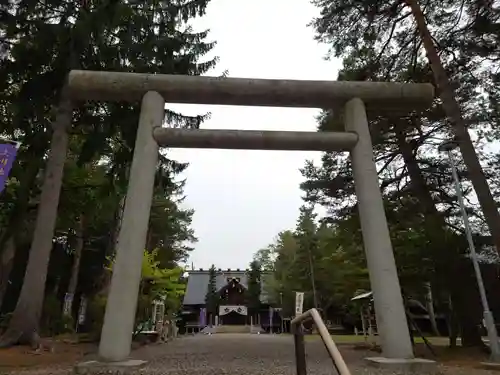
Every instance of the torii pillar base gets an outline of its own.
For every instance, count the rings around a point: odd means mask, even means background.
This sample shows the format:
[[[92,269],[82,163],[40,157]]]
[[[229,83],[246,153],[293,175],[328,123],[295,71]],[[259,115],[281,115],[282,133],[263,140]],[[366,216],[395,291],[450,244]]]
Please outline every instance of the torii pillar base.
[[[117,375],[134,373],[146,365],[146,361],[134,359],[129,360],[114,362],[88,361],[77,364],[72,371],[76,374],[83,375],[91,374],[93,375],[108,374],[117,374]]]
[[[389,369],[393,372],[407,374],[438,374],[439,370],[436,362],[431,360],[417,358],[405,359],[400,359],[380,357],[369,357],[364,360],[371,366],[376,368],[380,368]]]

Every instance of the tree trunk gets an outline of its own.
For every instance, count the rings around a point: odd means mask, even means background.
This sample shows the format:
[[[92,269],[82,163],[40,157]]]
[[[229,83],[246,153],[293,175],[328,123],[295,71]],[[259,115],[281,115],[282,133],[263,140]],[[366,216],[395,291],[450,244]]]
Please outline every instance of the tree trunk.
[[[0,312],[1,310],[2,302],[9,283],[9,277],[14,263],[14,259],[16,250],[16,245],[14,236],[10,236],[6,242],[3,250],[0,256],[1,261],[0,268]]]
[[[456,274],[461,276],[455,278],[455,282],[451,287],[450,291],[454,310],[460,328],[461,346],[466,347],[477,347],[484,348],[485,344],[483,343],[479,328],[482,321],[482,309],[477,284],[474,278],[474,272],[470,260],[464,258],[460,263],[456,270]]]
[[[147,251],[152,251],[153,249],[152,243],[153,239],[153,232],[151,227],[150,225],[147,232],[146,243],[146,247],[145,247]]]
[[[450,295],[448,299],[448,308],[449,306],[448,315],[448,319],[449,341],[449,347],[453,349],[457,347],[458,326],[456,316],[453,305],[451,295]]]
[[[114,229],[112,234],[110,243],[108,244],[107,255],[111,257],[114,256],[118,241],[118,238],[121,226],[126,197],[125,194],[120,200],[115,214]],[[111,281],[112,272],[109,270],[104,270],[102,274],[101,285],[100,289],[98,294],[102,296],[107,296],[109,289]]]
[[[426,220],[430,223],[426,227],[431,240],[431,245],[436,255],[434,261],[436,272],[440,276],[450,293],[454,308],[454,317],[458,317],[458,322],[462,332],[467,332],[467,338],[465,342],[470,346],[476,345],[483,346],[478,327],[468,319],[468,305],[463,303],[460,292],[454,292],[456,289],[456,273],[460,274],[465,286],[470,282],[475,282],[468,273],[461,272],[462,267],[460,261],[455,252],[450,251],[452,246],[457,246],[454,242],[449,239],[444,218],[437,209],[428,188],[427,184],[416,160],[411,146],[406,140],[405,132],[397,126],[395,126],[395,131],[399,148],[402,155],[410,177],[412,190],[421,204],[426,215]],[[454,320],[451,324],[456,324]]]
[[[37,152],[39,145],[35,145],[31,156],[34,160],[29,162],[20,180],[21,184],[15,198],[16,203],[7,226],[2,229],[0,237],[0,257],[1,261],[0,268],[0,307],[1,307],[3,297],[8,285],[9,276],[13,263],[17,248],[15,242],[15,237],[17,233],[24,230],[26,218],[29,207],[30,197],[32,188],[35,184],[37,175],[40,169],[41,152]],[[9,240],[14,242],[9,244]]]
[[[426,294],[426,306],[428,313],[431,325],[434,335],[439,336],[440,336],[440,333],[437,325],[435,313],[434,308],[434,303],[433,299],[431,283],[427,282],[426,284],[425,282]]]
[[[70,279],[66,295],[68,300],[65,300],[64,314],[71,316],[72,312],[72,307],[74,298],[78,283],[78,279],[80,267],[80,263],[84,246],[83,232],[84,230],[84,216],[85,215],[81,214],[77,224],[76,233],[76,240],[75,252],[73,258],[72,270]]]
[[[314,308],[318,308],[317,294],[316,292],[315,277],[314,268],[312,256],[311,249],[312,248],[308,247],[308,257],[310,272],[310,279],[313,295],[313,300]]]
[[[5,347],[20,342],[29,342],[39,347],[39,338],[38,333],[43,304],[48,265],[53,244],[52,242],[56,221],[62,180],[68,145],[68,128],[71,127],[73,107],[65,86],[61,93],[61,97],[53,127],[53,132],[51,142],[51,148],[47,162],[36,223],[23,284],[18,301],[7,330],[0,340],[0,347]]]
[[[429,188],[422,173],[415,157],[413,148],[407,140],[405,131],[396,123],[394,126],[398,147],[408,171],[411,183],[411,187],[415,196],[422,206],[424,212],[442,228],[444,228],[446,224],[443,217],[440,214],[435,205],[433,198],[429,192]]]
[[[126,197],[126,193],[120,200],[119,202],[119,206],[117,212],[117,222],[114,233],[113,234],[113,253],[118,243],[118,241],[119,233],[121,228]]]
[[[434,44],[423,13],[417,1],[418,0],[406,0],[415,20],[437,84],[445,113],[452,123],[454,133],[458,141],[464,162],[467,167],[470,179],[473,185],[483,212],[497,251],[500,255],[500,217],[493,197],[489,188],[488,183],[484,174],[461,112],[460,106],[455,97],[455,94]]]

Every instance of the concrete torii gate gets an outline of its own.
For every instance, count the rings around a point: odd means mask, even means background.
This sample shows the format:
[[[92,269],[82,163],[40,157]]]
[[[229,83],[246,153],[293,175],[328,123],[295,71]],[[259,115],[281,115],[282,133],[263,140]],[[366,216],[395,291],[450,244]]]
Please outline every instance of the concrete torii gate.
[[[383,354],[386,358],[411,359],[413,354],[398,277],[378,180],[366,112],[378,114],[388,113],[403,115],[413,110],[428,107],[434,98],[433,85],[427,84],[372,82],[278,80],[146,74],[75,70],[69,73],[69,89],[73,100],[142,101],[142,105],[124,212],[99,348],[99,355],[103,361],[114,362],[125,361],[129,356],[141,274],[142,253],[145,246],[159,146],[166,147],[272,150],[350,151],[363,237]],[[165,102],[174,103],[321,108],[331,108],[342,113],[346,132],[303,132],[224,130],[196,130],[161,128],[165,120]]]

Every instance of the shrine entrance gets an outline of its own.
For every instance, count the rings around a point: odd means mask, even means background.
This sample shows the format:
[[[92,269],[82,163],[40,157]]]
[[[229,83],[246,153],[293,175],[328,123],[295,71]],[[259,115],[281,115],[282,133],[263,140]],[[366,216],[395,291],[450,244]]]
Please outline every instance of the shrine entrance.
[[[247,322],[247,317],[248,315],[246,306],[220,306],[219,311],[219,321],[221,325],[245,325]]]
[[[111,284],[108,296],[98,355],[105,361],[122,361],[129,357],[140,282],[143,253],[147,234],[159,147],[306,151],[349,152],[358,203],[359,215],[383,355],[388,358],[405,359],[414,358],[399,281],[374,159],[368,116],[404,116],[429,107],[434,99],[434,87],[430,84],[378,82],[279,80],[191,76],[72,70],[68,77],[68,87],[72,100],[101,100],[137,103],[142,99],[142,104],[122,223],[120,230]],[[330,109],[333,114],[331,128],[337,131],[317,132],[262,131],[165,128],[165,102],[175,103],[312,108]]]
[[[246,325],[248,313],[245,303],[245,296],[246,288],[240,282],[240,278],[226,278],[227,284],[218,291],[218,294],[220,298],[219,307],[219,323],[223,325]]]

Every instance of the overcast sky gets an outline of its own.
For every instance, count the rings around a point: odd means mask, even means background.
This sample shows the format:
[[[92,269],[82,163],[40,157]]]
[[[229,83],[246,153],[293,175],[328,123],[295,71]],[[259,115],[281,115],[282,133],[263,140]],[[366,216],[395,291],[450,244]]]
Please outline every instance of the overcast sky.
[[[180,177],[187,179],[185,206],[195,209],[193,227],[199,240],[190,258],[196,268],[208,268],[213,263],[218,268],[246,268],[257,250],[272,242],[279,231],[293,227],[298,217],[298,210],[302,203],[299,183],[303,180],[299,171],[306,159],[319,160],[320,154],[313,152],[246,151],[216,150],[193,150],[177,149],[168,151],[170,157],[189,164],[188,170]],[[339,67],[338,62],[324,60],[327,50],[326,46],[317,44],[313,39],[313,30],[306,26],[318,12],[307,0],[251,0],[212,0],[208,8],[207,15],[193,24],[196,28],[211,29],[210,38],[218,42],[213,54],[221,57],[218,67],[207,75],[218,75],[226,69],[231,77],[335,80]],[[320,112],[316,109],[303,109],[186,105],[169,105],[173,109],[189,115],[212,112],[212,118],[203,124],[203,128],[308,131],[314,131],[316,127],[315,116]]]

